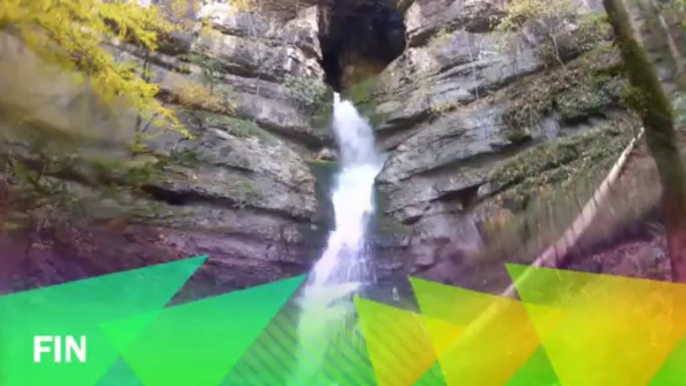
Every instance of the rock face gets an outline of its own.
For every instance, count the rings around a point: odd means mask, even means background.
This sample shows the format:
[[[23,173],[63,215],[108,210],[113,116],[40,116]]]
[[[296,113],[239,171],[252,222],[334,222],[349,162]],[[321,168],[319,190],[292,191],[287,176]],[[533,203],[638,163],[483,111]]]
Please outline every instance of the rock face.
[[[78,156],[76,161],[51,174],[68,185],[69,194],[77,196],[93,216],[106,212],[123,223],[110,230],[91,223],[84,239],[92,240],[94,251],[105,248],[111,252],[101,253],[105,261],[74,271],[69,262],[97,258],[74,246],[53,249],[42,253],[35,263],[22,261],[7,269],[43,285],[148,264],[152,255],[158,261],[180,257],[208,254],[210,259],[199,275],[212,287],[230,289],[254,285],[305,272],[324,247],[327,229],[322,225],[315,189],[316,182],[307,162],[319,153],[331,159],[332,136],[325,121],[318,125],[314,116],[330,107],[324,92],[316,6],[291,14],[278,7],[260,12],[245,13],[228,10],[228,4],[217,4],[202,11],[212,22],[211,30],[200,33],[200,37],[179,36],[177,47],[148,58],[147,65],[194,138],[187,139],[168,129],[144,140],[146,156],[136,156],[131,163],[115,157],[111,166],[93,167],[98,157]],[[84,192],[102,182],[134,188],[132,196],[115,193],[115,200],[88,197]],[[145,56],[134,47],[122,45],[113,48],[120,59],[145,63]],[[12,155],[38,168],[45,160],[35,154],[19,151]],[[131,134],[115,141],[121,154],[133,138]],[[135,128],[135,115],[122,114],[122,125]],[[57,246],[60,232],[47,232],[44,238]],[[151,242],[130,236],[132,232],[145,235]],[[17,245],[5,245],[5,249],[14,249]],[[144,121],[140,126],[152,131]]]
[[[206,53],[219,61],[224,72],[222,80],[238,94],[236,101],[239,111],[244,115],[252,118],[265,127],[288,137],[296,136],[301,143],[313,147],[320,146],[331,141],[327,128],[316,130],[311,127],[309,112],[299,109],[298,100],[284,84],[287,77],[320,83],[325,75],[319,63],[322,58],[318,37],[317,11],[315,6],[301,11],[297,18],[283,24],[252,13],[248,14],[237,13],[219,18],[210,36],[200,39],[199,45],[206,47]]]
[[[188,123],[198,138],[174,144],[174,154],[193,154],[196,161],[189,164],[173,164],[166,169],[160,182],[151,183],[148,189],[157,198],[178,206],[170,220],[161,223],[172,228],[167,234],[177,249],[211,256],[204,275],[218,286],[232,288],[254,285],[305,271],[322,250],[327,230],[320,222],[314,177],[306,161],[332,144],[332,138],[327,126],[315,126],[312,116],[316,111],[301,101],[298,86],[306,82],[323,84],[316,7],[309,7],[288,20],[251,13],[228,13],[218,10],[209,33],[200,37],[196,43],[203,53],[219,63],[216,88],[226,89],[234,105],[234,116],[191,110]],[[163,151],[171,147],[166,144],[158,147]],[[161,83],[174,87],[162,78]],[[320,105],[328,102],[315,100]]]
[[[405,28],[402,17],[402,13],[394,6],[395,0],[322,0],[319,7],[319,15],[323,56],[323,64],[327,73],[327,81],[335,90],[340,90],[342,85],[358,78],[365,76],[368,71],[380,71],[390,62],[401,54],[405,47]]]
[[[69,245],[61,231],[42,236],[57,247],[25,256],[28,275],[43,285],[172,258],[204,254],[211,257],[196,279],[215,290],[245,287],[305,272],[322,251],[331,222],[325,186],[335,168],[336,148],[327,120],[332,96],[322,84],[325,78],[343,89],[375,126],[379,147],[386,152],[387,161],[377,181],[379,214],[372,225],[379,278],[408,273],[483,290],[495,290],[504,283],[501,260],[483,262],[477,256],[494,241],[484,230],[492,219],[529,208],[542,187],[573,184],[573,176],[601,173],[621,149],[625,137],[617,129],[632,127],[618,100],[625,85],[618,72],[619,56],[594,33],[590,37],[581,20],[570,19],[555,27],[555,55],[540,48],[549,46],[549,37],[534,24],[508,35],[495,28],[505,13],[502,0],[442,0],[356,1],[358,11],[393,4],[396,10],[363,18],[359,29],[388,24],[390,29],[379,32],[378,41],[339,43],[348,36],[344,23],[350,15],[331,14],[350,2],[332,1],[262,1],[256,13],[227,12],[228,4],[216,4],[201,11],[212,21],[212,30],[201,32],[199,37],[183,36],[175,48],[147,60],[166,97],[195,138],[187,139],[168,131],[144,140],[146,155],[116,170],[94,168],[92,161],[53,172],[51,177],[66,181],[93,213],[111,213],[125,225],[109,224],[119,230],[111,238],[101,224],[91,228],[80,245]],[[96,182],[134,187],[132,194],[114,199],[86,198]],[[143,63],[145,55],[130,46],[113,47],[121,58]],[[99,253],[107,260],[81,271],[72,268]],[[29,165],[41,166],[44,160],[31,153],[20,153]],[[380,74],[353,84],[360,74],[369,74],[359,59]],[[210,84],[211,92],[198,96],[192,82]],[[120,154],[134,135],[116,140]],[[2,250],[24,250],[1,238]],[[598,1],[583,1],[593,9],[600,10]],[[390,51],[373,53],[385,41]],[[136,125],[136,116],[130,115],[125,127]],[[404,16],[404,26],[397,26],[399,14]],[[57,268],[52,261],[69,261]],[[593,147],[594,142],[603,141],[603,147]],[[192,50],[199,58],[188,60]]]
[[[436,279],[486,290],[498,288],[501,278],[484,277],[483,272],[505,272],[500,268],[487,268],[474,257],[490,240],[483,233],[483,213],[522,210],[537,190],[536,186],[529,187],[523,205],[511,208],[502,199],[532,176],[522,176],[516,180],[500,181],[500,170],[506,170],[535,149],[564,137],[580,135],[600,127],[617,127],[616,120],[626,115],[619,104],[624,82],[616,70],[620,58],[603,40],[603,31],[584,31],[581,19],[572,19],[556,28],[557,49],[552,62],[540,51],[546,43],[544,34],[533,26],[526,26],[518,33],[499,32],[497,25],[505,10],[500,2],[484,0],[465,1],[415,0],[405,10],[408,48],[375,78],[350,86],[347,92],[376,125],[379,145],[388,152],[388,160],[377,180],[385,202],[384,214],[411,227],[403,245],[406,271]],[[556,170],[577,159],[576,154],[569,159],[541,170]],[[607,150],[605,160],[612,160],[619,152]],[[597,11],[600,4],[589,4]]]

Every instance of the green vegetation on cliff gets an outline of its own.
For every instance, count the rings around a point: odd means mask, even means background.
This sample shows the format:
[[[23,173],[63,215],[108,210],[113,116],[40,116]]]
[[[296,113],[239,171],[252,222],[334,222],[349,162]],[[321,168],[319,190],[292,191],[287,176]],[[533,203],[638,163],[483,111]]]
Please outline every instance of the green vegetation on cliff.
[[[516,156],[493,171],[490,178],[497,189],[503,191],[496,197],[500,202],[514,211],[525,208],[529,200],[538,195],[553,191],[569,189],[583,180],[596,180],[606,173],[637,130],[635,123],[619,119],[610,121],[603,126],[583,133],[569,136],[550,143],[543,144]]]
[[[597,43],[609,37],[610,33],[610,27],[604,14],[595,12],[586,4],[581,4],[568,0],[514,0],[508,3],[503,16],[495,30],[504,34],[503,46],[509,48],[513,40],[518,39],[517,33],[521,31],[533,31],[543,38],[538,42],[535,52],[546,67],[565,66],[566,56],[571,52],[584,52],[595,47]]]
[[[349,89],[344,92],[344,96],[351,100],[362,116],[363,116],[374,126],[382,123],[388,118],[386,114],[382,114],[378,112],[375,100],[375,95],[379,87],[379,80],[375,75],[365,80],[350,86]]]
[[[495,169],[490,176],[496,196],[482,208],[485,214],[483,230],[489,242],[481,257],[488,259],[521,259],[525,264],[558,239],[581,211],[636,133],[641,123],[634,117],[624,114],[592,130],[562,138],[555,142],[541,145],[520,154]],[[629,203],[636,196],[619,195],[608,210],[613,214],[599,222],[594,230],[605,235],[608,227],[615,227],[633,213]],[[638,201],[645,200],[641,196]]]
[[[618,53],[608,44],[603,44],[572,62],[565,68],[560,68],[526,82],[521,82],[509,90],[507,94],[512,101],[505,115],[505,121],[514,137],[523,136],[538,125],[544,118],[553,112],[558,112],[564,121],[573,123],[595,115],[602,115],[609,109],[620,106],[624,91],[628,86],[628,82],[621,75],[622,66]]]
[[[223,130],[236,137],[243,138],[255,138],[268,143],[275,138],[266,130],[260,127],[257,123],[252,120],[244,119],[225,114],[220,114],[204,111],[195,111],[192,115],[200,129],[205,129],[214,127]]]

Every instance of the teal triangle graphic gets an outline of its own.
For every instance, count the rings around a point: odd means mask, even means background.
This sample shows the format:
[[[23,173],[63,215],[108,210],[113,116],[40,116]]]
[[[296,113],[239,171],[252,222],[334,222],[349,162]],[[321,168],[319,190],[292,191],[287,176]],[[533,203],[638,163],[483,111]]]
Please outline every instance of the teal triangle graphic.
[[[115,363],[119,356],[116,350],[99,328],[100,323],[161,309],[207,258],[204,256],[138,269],[0,297],[0,367],[2,372],[0,382],[3,386],[49,385],[54,386],[91,386],[96,384]],[[34,346],[43,350],[34,350]]]
[[[217,386],[251,345],[286,301],[303,281],[301,276],[168,308],[160,312],[138,339],[130,344],[115,342],[115,346],[126,348],[120,353],[145,386]],[[132,334],[120,331],[145,324],[139,321],[123,321],[106,326],[108,336],[114,339],[128,339]]]
[[[290,300],[276,315],[250,348],[240,359],[223,381],[221,386],[248,385],[288,385],[296,365],[296,361],[299,308],[295,301]]]
[[[102,379],[98,382],[97,386],[144,386],[143,384],[130,367],[123,359],[119,359],[115,364]]]
[[[674,349],[670,354],[665,362],[656,374],[649,384],[649,386],[682,386],[686,384],[686,336],[684,336],[677,344]]]
[[[120,353],[128,349],[144,332],[157,317],[160,311],[148,313],[123,320],[101,324],[100,327],[107,337],[114,348]],[[143,386],[143,384],[123,358],[120,359],[100,382],[97,386]]]
[[[326,318],[332,314],[342,310],[336,308],[323,310],[319,313],[302,312],[296,301],[290,301],[279,313],[226,377],[221,386],[233,386],[240,385],[263,386],[281,385],[288,386],[326,385],[349,386],[375,386],[376,383],[364,340],[356,330],[355,313],[344,312],[341,318]]]
[[[529,359],[515,374],[512,379],[508,382],[506,386],[550,386],[559,385],[560,383],[553,367],[548,358],[543,346],[539,346]]]
[[[298,349],[295,353],[297,364],[293,372],[290,385],[303,385],[376,386],[376,379],[366,345],[353,304],[344,303],[337,307],[315,307],[305,311],[300,315],[298,337]],[[308,305],[306,309],[314,306]]]
[[[350,328],[350,326],[342,325],[339,330],[329,337],[321,366],[313,375],[309,382],[302,385],[327,385],[350,386],[376,386],[377,382],[362,333]]]

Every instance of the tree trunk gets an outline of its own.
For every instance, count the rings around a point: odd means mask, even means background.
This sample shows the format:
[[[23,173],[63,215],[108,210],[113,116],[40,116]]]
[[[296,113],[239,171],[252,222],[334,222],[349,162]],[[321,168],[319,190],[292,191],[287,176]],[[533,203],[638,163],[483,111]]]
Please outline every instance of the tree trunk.
[[[641,0],[603,0],[606,10],[615,33],[615,40],[620,49],[623,61],[632,86],[638,98],[638,108],[643,120],[648,146],[656,164],[662,186],[662,201],[665,225],[674,281],[686,282],[686,176],[679,152],[670,101],[666,91],[648,55],[646,48],[640,42],[650,42],[641,35],[642,26],[633,24],[628,9],[632,6],[637,7]]]

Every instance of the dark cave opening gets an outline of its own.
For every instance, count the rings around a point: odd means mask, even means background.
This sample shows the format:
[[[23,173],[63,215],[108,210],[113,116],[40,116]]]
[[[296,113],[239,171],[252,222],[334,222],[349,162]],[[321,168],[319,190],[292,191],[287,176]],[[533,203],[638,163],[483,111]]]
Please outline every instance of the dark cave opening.
[[[325,82],[339,92],[349,84],[378,73],[403,52],[406,46],[403,14],[395,7],[395,1],[389,0],[333,0],[329,7],[321,7],[319,16],[320,28],[320,40],[323,56],[322,63],[326,76]]]

